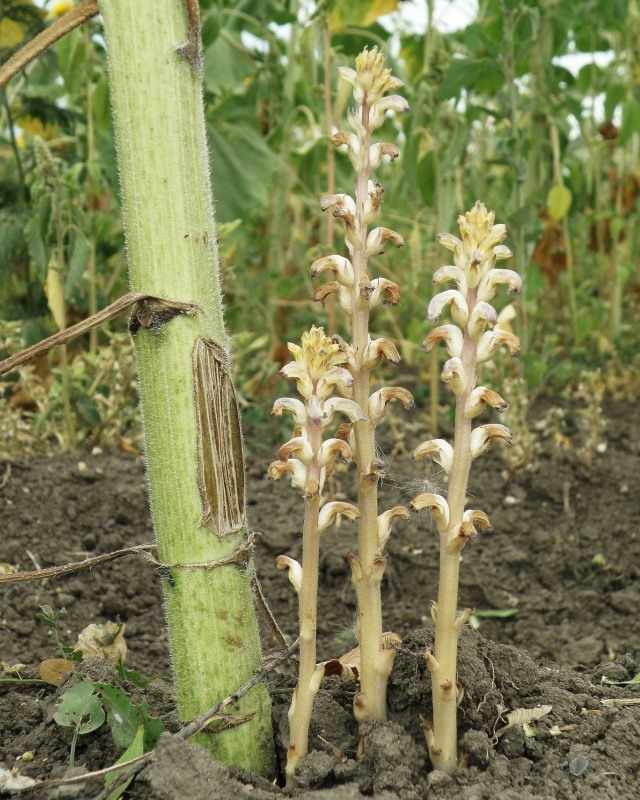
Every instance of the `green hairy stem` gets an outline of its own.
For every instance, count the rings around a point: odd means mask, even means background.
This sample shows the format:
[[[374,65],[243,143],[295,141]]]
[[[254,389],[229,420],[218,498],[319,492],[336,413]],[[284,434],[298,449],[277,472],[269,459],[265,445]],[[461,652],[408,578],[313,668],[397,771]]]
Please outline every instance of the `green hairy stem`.
[[[163,585],[180,720],[188,720],[232,693],[260,668],[261,656],[251,583],[253,570],[244,511],[244,483],[242,447],[235,397],[228,373],[213,210],[199,68],[199,33],[193,3],[169,0],[138,4],[122,0],[100,1],[108,50],[110,87],[116,134],[131,290],[153,298],[135,310],[131,322],[138,362],[149,490]],[[269,773],[274,767],[269,698],[262,684],[249,692],[232,712],[249,718],[215,735],[207,730],[197,740],[224,762]]]

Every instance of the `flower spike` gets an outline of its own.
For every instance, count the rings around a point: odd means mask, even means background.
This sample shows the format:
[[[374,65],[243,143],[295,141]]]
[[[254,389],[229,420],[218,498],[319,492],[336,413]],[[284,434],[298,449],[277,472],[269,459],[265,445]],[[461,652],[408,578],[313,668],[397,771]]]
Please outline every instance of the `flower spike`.
[[[480,509],[464,510],[471,461],[485,451],[493,438],[511,441],[511,433],[504,425],[488,424],[472,428],[472,421],[488,405],[499,412],[507,408],[504,399],[489,387],[476,385],[479,364],[490,359],[503,344],[513,356],[519,354],[520,342],[509,326],[515,309],[510,305],[499,316],[491,302],[500,286],[506,286],[508,292],[520,291],[521,278],[512,270],[495,268],[496,261],[511,258],[511,251],[502,243],[506,235],[505,225],[495,223],[495,214],[478,201],[471,210],[458,218],[460,237],[447,233],[438,234],[437,241],[452,254],[452,264],[437,269],[433,278],[435,286],[452,282],[456,286],[436,294],[429,304],[428,321],[438,321],[445,306],[450,304],[453,323],[438,326],[430,331],[422,345],[428,352],[441,342],[445,343],[449,357],[442,370],[441,379],[450,385],[456,398],[455,429],[453,445],[440,438],[424,442],[414,451],[414,460],[430,457],[441,465],[449,477],[446,499],[435,493],[423,493],[410,503],[411,510],[430,509],[437,523],[439,535],[441,579],[434,613],[436,657],[428,652],[425,658],[432,680],[433,725],[424,725],[433,768],[451,773],[458,767],[455,704],[450,701],[461,695],[462,687],[457,690],[456,648],[460,631],[471,614],[471,609],[458,614],[457,587],[462,548],[481,531],[491,527],[487,515]]]

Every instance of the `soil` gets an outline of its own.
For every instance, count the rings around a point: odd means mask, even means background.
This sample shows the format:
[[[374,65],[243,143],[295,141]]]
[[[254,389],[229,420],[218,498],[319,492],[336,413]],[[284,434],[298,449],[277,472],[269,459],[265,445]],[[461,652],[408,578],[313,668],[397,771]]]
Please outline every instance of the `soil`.
[[[364,726],[367,759],[355,759],[359,735],[350,710],[356,685],[336,678],[326,679],[317,698],[310,740],[312,751],[300,768],[298,793],[316,798],[446,798],[522,800],[636,798],[640,792],[640,684],[612,687],[601,680],[629,681],[640,672],[640,405],[611,403],[603,411],[607,426],[595,447],[585,450],[586,432],[569,413],[559,431],[547,404],[536,407],[529,422],[538,439],[534,466],[509,472],[497,447],[474,464],[469,491],[472,505],[488,512],[493,528],[466,547],[461,572],[460,607],[474,607],[476,630],[466,626],[460,642],[459,678],[466,691],[459,710],[460,750],[467,763],[452,776],[430,770],[419,721],[430,716],[430,681],[422,654],[434,639],[428,609],[437,589],[437,538],[428,513],[394,525],[383,589],[386,628],[402,636],[389,687],[389,723]],[[59,564],[153,540],[141,458],[118,451],[80,451],[0,464],[1,560],[23,571]],[[50,630],[35,618],[41,604],[67,609],[59,630],[68,645],[88,623],[119,619],[126,623],[127,666],[154,680],[144,690],[151,712],[162,719],[168,732],[177,730],[158,577],[152,565],[134,555],[80,573],[46,581],[0,584],[0,660],[24,666],[21,677],[33,676],[40,660],[57,655]],[[256,552],[257,571],[271,609],[287,637],[296,637],[296,595],[274,561],[279,553],[300,557],[301,502],[287,482],[270,483],[263,477],[272,452],[254,447],[248,456],[250,526],[261,533]],[[40,684],[0,682],[0,766],[43,781],[68,775],[70,734],[51,720],[61,689]],[[285,791],[267,779],[222,768],[205,750],[163,733],[156,757],[129,788],[127,797],[155,800],[276,797]],[[353,648],[354,599],[345,552],[355,548],[355,529],[348,523],[323,535],[318,654],[324,661]],[[417,422],[403,422],[381,489],[381,510],[419,494],[425,477],[407,455],[420,440]],[[79,738],[75,773],[112,765],[120,754],[106,726]],[[288,668],[268,677],[274,704],[274,726],[281,757],[286,743],[286,707],[295,676]],[[103,789],[101,778],[80,784],[28,792],[25,797],[95,797]],[[519,723],[504,731],[509,711],[546,706],[552,708],[527,729]],[[339,474],[331,487],[336,496],[352,492],[349,471]],[[117,685],[120,678],[92,658],[84,665]],[[278,647],[265,629],[265,652]]]

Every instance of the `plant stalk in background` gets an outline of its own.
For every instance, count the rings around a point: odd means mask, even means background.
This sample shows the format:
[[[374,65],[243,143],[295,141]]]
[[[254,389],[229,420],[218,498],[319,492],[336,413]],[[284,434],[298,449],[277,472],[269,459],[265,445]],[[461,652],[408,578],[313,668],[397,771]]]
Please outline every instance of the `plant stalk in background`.
[[[411,502],[413,511],[429,508],[437,524],[440,541],[440,567],[438,601],[432,607],[435,630],[435,653],[427,652],[425,658],[432,679],[433,721],[423,725],[433,767],[451,774],[457,767],[457,707],[462,699],[463,689],[457,680],[457,644],[460,631],[473,611],[457,611],[460,555],[467,542],[480,531],[490,527],[487,515],[481,510],[464,510],[471,462],[485,451],[493,438],[511,441],[511,432],[504,425],[488,424],[472,427],[472,421],[488,405],[501,412],[507,407],[503,398],[493,390],[476,384],[477,365],[490,359],[500,346],[506,346],[513,356],[520,352],[519,338],[497,325],[497,312],[491,304],[499,285],[506,284],[509,292],[520,291],[522,284],[519,275],[512,270],[495,268],[496,260],[512,257],[510,250],[500,243],[506,236],[505,225],[494,225],[495,215],[477,202],[472,210],[458,219],[462,240],[450,234],[440,234],[437,241],[453,253],[453,264],[436,270],[433,280],[436,285],[453,281],[457,287],[436,294],[429,304],[427,320],[438,320],[445,306],[449,305],[453,322],[434,328],[422,344],[428,352],[440,342],[445,342],[449,358],[444,365],[441,377],[451,388],[456,398],[454,444],[438,438],[424,442],[413,453],[416,460],[429,457],[439,464],[448,476],[447,498],[435,493],[422,493]]]
[[[312,266],[313,278],[325,270],[333,271],[336,280],[321,285],[313,298],[322,301],[336,291],[339,302],[351,320],[352,344],[342,343],[353,380],[350,396],[367,415],[366,419],[353,423],[353,448],[358,471],[358,555],[349,554],[353,582],[357,595],[357,630],[361,659],[361,686],[354,705],[357,721],[386,719],[386,688],[394,657],[393,637],[382,633],[381,583],[386,564],[383,552],[390,530],[391,519],[396,516],[407,518],[405,507],[396,507],[378,516],[377,487],[383,467],[375,452],[375,428],[384,415],[387,402],[397,398],[407,409],[414,405],[408,390],[394,387],[384,388],[370,395],[372,370],[385,358],[396,364],[401,358],[393,342],[383,338],[372,340],[369,331],[370,310],[381,303],[396,305],[400,299],[400,287],[385,278],[370,278],[367,273],[369,257],[383,253],[388,240],[398,247],[403,245],[402,236],[386,227],[367,228],[378,218],[383,188],[369,177],[385,155],[395,160],[399,154],[397,147],[389,143],[372,143],[372,133],[382,125],[389,111],[404,112],[409,108],[406,100],[398,95],[383,96],[401,87],[403,83],[384,68],[384,56],[375,49],[365,50],[356,58],[356,69],[339,68],[340,77],[352,84],[356,108],[348,113],[352,132],[339,132],[333,136],[334,145],[346,147],[356,175],[355,197],[345,194],[335,194],[323,198],[320,206],[345,222],[348,256],[332,255],[318,259]]]
[[[261,657],[251,585],[253,567],[245,517],[242,446],[237,407],[226,360],[227,341],[223,323],[215,230],[199,68],[199,25],[190,2],[191,20],[181,0],[159,0],[151,4],[106,0],[100,3],[108,49],[110,90],[114,113],[131,290],[159,299],[133,312],[131,324],[138,361],[149,491],[160,562],[180,720],[189,720],[231,694],[260,669]],[[242,715],[220,732],[208,731],[197,738],[223,762],[269,773],[274,767],[269,697],[261,684],[240,701],[233,712]]]
[[[277,558],[277,567],[289,570],[289,578],[299,597],[299,619],[300,623],[298,680],[289,711],[289,740],[286,771],[288,784],[292,783],[296,768],[308,751],[308,733],[314,699],[324,675],[324,663],[316,664],[317,601],[320,534],[333,523],[337,515],[341,514],[352,520],[359,517],[358,508],[346,502],[323,502],[322,493],[325,480],[332,470],[336,458],[349,463],[353,457],[348,442],[335,438],[323,439],[323,430],[332,422],[335,411],[343,412],[353,421],[362,419],[362,410],[353,400],[334,396],[334,392],[347,393],[354,382],[351,374],[344,366],[347,356],[337,343],[325,335],[323,328],[313,328],[302,336],[302,347],[289,343],[288,348],[295,359],[280,370],[283,376],[297,380],[297,388],[304,401],[293,398],[281,398],[274,403],[273,413],[280,416],[285,410],[293,415],[296,426],[294,437],[281,447],[279,453],[280,460],[271,463],[268,473],[270,478],[277,479],[290,472],[293,486],[302,490],[305,504],[303,532],[302,564],[283,554]]]

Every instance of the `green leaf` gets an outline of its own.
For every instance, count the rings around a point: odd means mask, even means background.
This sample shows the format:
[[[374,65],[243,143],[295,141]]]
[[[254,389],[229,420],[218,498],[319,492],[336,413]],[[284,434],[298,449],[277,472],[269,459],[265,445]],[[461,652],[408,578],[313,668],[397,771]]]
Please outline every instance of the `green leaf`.
[[[570,189],[562,184],[558,184],[550,189],[547,198],[547,205],[549,216],[556,222],[563,220],[567,214],[571,206],[573,197]]]
[[[332,33],[342,32],[349,27],[368,27],[375,23],[380,16],[394,12],[398,9],[399,0],[337,0],[330,16],[330,29]]]
[[[614,686],[620,686],[629,685],[640,684],[640,673],[637,673],[633,678],[627,681],[614,681],[607,678],[603,675],[601,678],[601,683],[605,685]]]
[[[475,616],[481,619],[505,619],[513,617],[518,614],[518,608],[510,608],[508,609],[489,609],[481,611],[475,611]]]
[[[107,711],[107,720],[110,726],[114,740],[117,746],[123,748],[129,747],[135,736],[140,725],[144,725],[145,731],[145,751],[153,748],[164,728],[161,722],[149,714],[148,702],[146,700],[140,705],[133,704],[129,695],[125,692],[108,684],[93,684],[99,692],[103,703]]]
[[[143,679],[137,671],[125,668],[121,661],[116,664],[116,670],[121,678],[130,682],[136,686],[142,688],[146,687],[149,683],[149,680]]]
[[[48,266],[48,257],[46,241],[51,210],[51,196],[43,195],[38,201],[35,212],[27,222],[24,228],[24,235],[30,255],[37,268],[40,279],[44,283]]]
[[[222,26],[221,14],[217,8],[211,8],[203,17],[201,32],[202,43],[205,50],[217,40]]]
[[[129,746],[115,764],[119,764],[141,756],[145,752],[144,747],[144,725],[140,724]],[[134,776],[131,776],[128,780],[117,784],[114,789],[108,796],[107,800],[118,800],[126,790]],[[119,780],[117,779],[128,769],[124,768],[123,770],[115,771],[107,774],[105,778],[105,788],[107,788]]]
[[[75,228],[71,230],[72,250],[71,257],[68,263],[68,270],[64,285],[64,296],[66,300],[69,300],[81,280],[90,257],[91,251],[91,245],[81,228]]]
[[[620,132],[617,142],[620,146],[629,141],[634,132],[640,130],[640,104],[633,96],[627,98],[623,104],[622,111],[622,120]]]
[[[71,31],[57,42],[55,47],[58,59],[58,65],[68,91],[71,95],[76,95],[86,80],[86,51],[84,35],[82,31]]]
[[[258,132],[243,122],[221,118],[215,118],[208,124],[208,131],[211,148],[211,164],[212,178],[216,203],[216,217],[219,222],[229,222],[239,218],[247,220],[255,208],[266,205],[275,163],[273,155]]]
[[[452,61],[440,87],[438,94],[439,99],[444,100],[452,98],[459,98],[463,89],[475,91],[491,95],[497,93],[505,81],[504,74],[497,61],[492,58],[460,58]]]
[[[229,94],[243,87],[245,80],[255,72],[255,67],[248,53],[244,54],[236,49],[223,38],[217,37],[213,43],[206,48],[204,56],[204,84],[206,89],[216,95],[224,95]]]
[[[621,82],[612,83],[607,89],[605,96],[605,120],[609,121],[612,120],[615,111],[618,105],[626,99],[628,93],[626,85]]]
[[[53,718],[56,723],[62,726],[75,728],[79,734],[87,734],[99,728],[105,722],[105,713],[99,698],[94,692],[94,686],[85,680],[67,689],[62,695]]]
[[[132,703],[129,695],[123,690],[107,684],[97,683],[93,687],[99,692],[107,712],[107,720],[112,732],[114,741],[119,748],[125,749],[129,747],[135,736],[139,726],[143,721],[140,712],[140,708]]]

